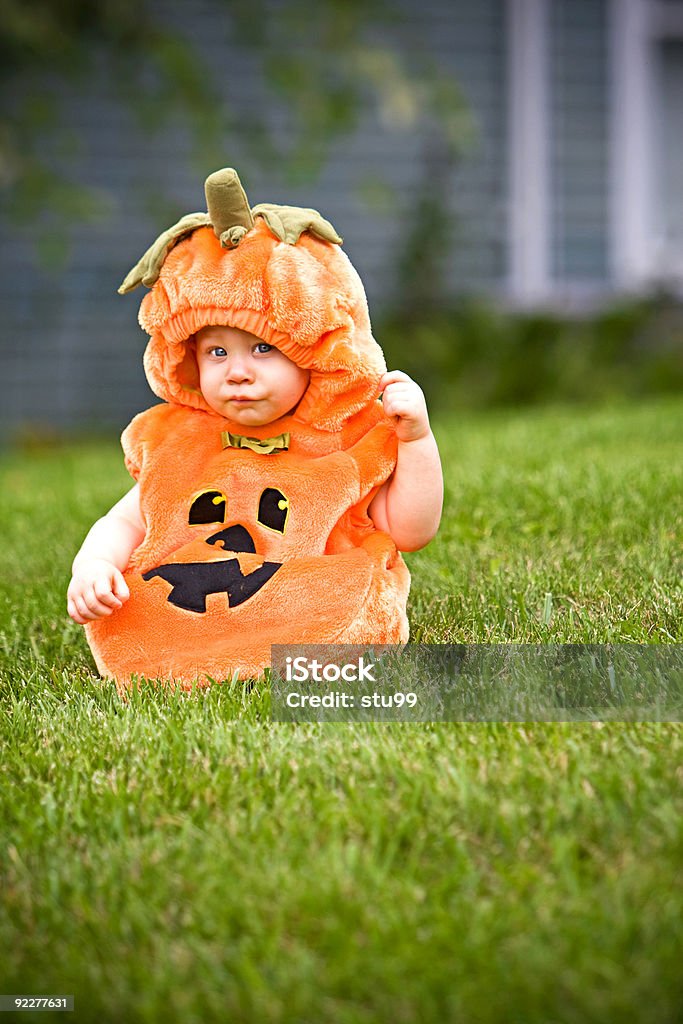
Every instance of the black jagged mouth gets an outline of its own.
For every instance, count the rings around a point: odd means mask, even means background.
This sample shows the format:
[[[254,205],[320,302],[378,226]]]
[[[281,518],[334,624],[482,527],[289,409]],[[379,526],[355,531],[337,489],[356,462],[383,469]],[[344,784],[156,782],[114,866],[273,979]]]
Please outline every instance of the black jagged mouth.
[[[231,558],[223,560],[206,562],[165,563],[141,575],[146,582],[158,576],[172,587],[167,600],[176,607],[199,614],[206,613],[206,599],[209,594],[226,593],[229,608],[238,606],[257,594],[281,567],[281,563],[264,561],[261,566],[249,573],[244,573],[237,558]],[[248,530],[237,523],[207,538],[206,543],[219,546],[229,552],[255,554],[255,544]]]

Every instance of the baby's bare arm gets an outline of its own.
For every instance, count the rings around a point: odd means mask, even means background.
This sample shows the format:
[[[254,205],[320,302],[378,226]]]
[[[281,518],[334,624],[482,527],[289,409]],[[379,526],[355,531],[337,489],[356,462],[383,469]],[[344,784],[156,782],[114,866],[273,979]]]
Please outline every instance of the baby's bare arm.
[[[146,529],[140,508],[139,489],[137,483],[108,513],[93,525],[74,560],[72,567],[72,576],[67,595],[68,614],[78,623],[82,624],[112,613],[128,599],[129,591],[122,574],[126,567],[134,550],[138,547],[144,538]]]
[[[422,548],[435,536],[440,522],[443,500],[443,478],[437,445],[431,430],[424,396],[417,384],[401,371],[393,371],[384,375],[380,383],[383,393],[383,405],[386,415],[394,420],[398,441],[397,465],[391,477],[380,489],[369,506],[369,514],[377,528],[389,533],[399,550],[412,551]]]

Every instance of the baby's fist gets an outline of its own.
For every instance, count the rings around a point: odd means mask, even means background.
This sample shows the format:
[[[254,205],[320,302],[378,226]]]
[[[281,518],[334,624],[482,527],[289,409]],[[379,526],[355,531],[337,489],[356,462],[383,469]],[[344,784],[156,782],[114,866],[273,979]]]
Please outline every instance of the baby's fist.
[[[420,387],[404,372],[396,370],[384,374],[379,383],[384,411],[386,415],[394,420],[396,433],[399,441],[408,442],[420,439],[430,434],[429,419],[424,395]]]
[[[67,608],[69,616],[77,623],[83,625],[90,621],[109,615],[122,606],[129,596],[129,590],[121,572],[116,566],[104,559],[90,559],[77,565],[67,593]]]

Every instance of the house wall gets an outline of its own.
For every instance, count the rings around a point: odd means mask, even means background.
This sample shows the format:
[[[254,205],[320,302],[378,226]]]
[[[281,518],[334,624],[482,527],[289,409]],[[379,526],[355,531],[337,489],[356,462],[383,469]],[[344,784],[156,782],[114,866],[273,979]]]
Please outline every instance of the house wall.
[[[603,291],[633,277],[631,263],[620,271],[620,253],[638,257],[637,232],[615,233],[615,223],[629,227],[623,204],[641,188],[631,173],[634,132],[622,132],[623,145],[614,147],[615,13],[652,0],[447,0],[402,0],[393,4],[390,24],[369,27],[369,40],[396,53],[417,73],[430,62],[455,76],[472,115],[468,147],[451,164],[432,125],[380,106],[366,109],[356,130],[336,140],[319,178],[305,185],[289,182],[279,166],[259,166],[243,133],[226,138],[224,150],[212,160],[197,152],[187,125],[142,126],[131,109],[117,100],[113,68],[102,58],[86,88],[52,82],[39,75],[15,81],[7,98],[11,104],[46,90],[59,94],[62,114],[56,137],[44,144],[50,160],[98,192],[102,216],[94,222],[74,222],[68,229],[69,255],[63,272],[52,264],[50,219],[24,228],[4,222],[0,266],[0,371],[7,387],[0,411],[0,429],[5,437],[21,429],[120,429],[134,413],[154,401],[141,371],[145,338],[135,323],[142,291],[121,298],[115,291],[124,275],[159,232],[184,213],[203,208],[203,177],[222,163],[239,167],[251,202],[270,201],[318,207],[345,238],[345,248],[365,282],[373,317],[411,296],[410,243],[421,260],[430,236],[414,230],[413,212],[419,197],[436,196],[451,227],[451,246],[441,262],[443,294],[454,297],[473,291],[514,300],[525,296],[526,272],[514,274],[519,252],[514,232],[537,248],[543,273],[525,297],[550,301],[572,291]],[[224,2],[197,0],[190,6],[183,0],[153,0],[156,17],[183,32],[218,85],[221,98],[246,123],[264,113],[276,137],[284,138],[292,125],[286,108],[265,85],[259,56],[236,44]],[[524,7],[543,14],[538,68],[547,86],[538,126],[542,167],[528,167],[548,191],[540,220],[530,222],[515,200],[513,155],[528,153],[511,120],[510,91],[529,72],[523,61],[512,57],[513,20]],[[659,171],[660,237],[679,237],[681,229],[680,112],[683,108],[680,39],[665,37],[652,44],[663,48]],[[518,159],[514,169],[523,191],[526,166]],[[621,124],[629,129],[629,110],[621,111]],[[70,139],[80,140],[76,152],[69,153]],[[680,0],[668,0],[667,7],[681,9]],[[629,73],[629,52],[621,65]]]
[[[603,0],[552,0],[549,11],[549,51],[551,202],[550,244],[551,250],[551,273],[554,283],[562,290],[576,286],[604,288],[609,275],[608,256],[608,145],[609,125],[607,5]]]
[[[123,297],[115,293],[120,280],[158,233],[184,213],[203,208],[203,177],[221,163],[239,167],[252,202],[271,201],[318,207],[344,235],[346,250],[364,279],[373,315],[407,293],[399,271],[411,227],[410,214],[422,189],[438,188],[453,226],[453,245],[445,262],[444,289],[450,294],[495,288],[505,273],[505,6],[504,0],[407,0],[392,6],[393,20],[373,37],[417,69],[425,59],[449,70],[459,81],[472,114],[473,140],[465,156],[446,169],[428,123],[395,124],[385,110],[367,109],[356,132],[336,140],[320,178],[305,186],[288,183],[278,167],[259,168],[239,136],[227,139],[218,164],[197,158],[187,126],[172,123],[150,132],[118,99],[113,69],[102,56],[90,81],[69,87],[38,75],[13,82],[10,104],[45,91],[59,94],[62,113],[56,137],[44,143],[50,159],[98,192],[102,218],[68,228],[69,252],[63,272],[50,253],[50,219],[25,227],[0,223],[5,242],[0,255],[1,371],[6,385],[0,420],[4,437],[18,430],[122,428],[131,415],[152,402],[141,368],[145,340],[135,321],[142,291]],[[183,0],[154,0],[155,14],[166,26],[181,28],[219,84],[223,102],[229,103],[245,122],[265,109],[274,134],[288,132],[287,112],[265,87],[259,57],[234,44],[226,5],[215,0],[198,0],[189,7]],[[68,152],[70,138],[79,140],[76,155]]]
[[[680,281],[683,277],[683,37],[661,40],[656,43],[655,87],[662,115],[655,136],[655,217],[656,259],[662,278]]]

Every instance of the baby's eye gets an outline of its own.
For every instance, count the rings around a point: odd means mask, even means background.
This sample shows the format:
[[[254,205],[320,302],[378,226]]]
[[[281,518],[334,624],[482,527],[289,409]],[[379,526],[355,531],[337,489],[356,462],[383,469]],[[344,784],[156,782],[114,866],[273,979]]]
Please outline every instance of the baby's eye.
[[[264,342],[260,342],[255,347],[255,351],[259,353],[263,354],[272,350],[273,346]]]
[[[213,355],[220,358],[227,356],[227,351],[223,347],[217,346],[212,346],[209,350],[209,354]]]

